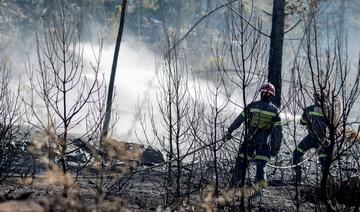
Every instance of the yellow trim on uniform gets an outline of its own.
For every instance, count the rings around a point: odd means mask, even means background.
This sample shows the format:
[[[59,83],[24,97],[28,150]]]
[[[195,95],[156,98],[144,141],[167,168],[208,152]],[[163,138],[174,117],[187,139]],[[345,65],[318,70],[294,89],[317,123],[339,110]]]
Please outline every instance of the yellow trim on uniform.
[[[326,154],[319,154],[319,158],[323,158],[327,156]]]
[[[324,116],[322,112],[309,112],[309,115],[318,116],[323,117]]]
[[[280,121],[276,122],[275,121],[274,126],[282,126],[282,122]]]
[[[264,156],[260,155],[256,155],[255,158],[255,160],[262,160],[267,161],[271,158]]]
[[[300,152],[300,153],[304,153],[305,151],[302,149],[298,147],[296,147],[296,150]]]
[[[259,160],[269,161],[270,159],[269,157],[260,155],[255,155],[255,157],[250,157],[248,154],[247,157],[249,160],[254,160],[252,159]],[[239,155],[240,158],[244,158],[245,155],[242,153],[240,154]]]
[[[256,113],[260,113],[266,115],[272,116],[276,116],[276,113],[272,112],[259,109],[255,108],[251,108],[253,109],[250,109],[250,112]]]
[[[305,119],[302,117],[301,116],[300,123],[305,124],[309,124],[309,122]]]
[[[244,158],[245,158],[245,156],[242,152],[239,156],[239,157]],[[248,158],[250,157],[248,156],[247,156]]]

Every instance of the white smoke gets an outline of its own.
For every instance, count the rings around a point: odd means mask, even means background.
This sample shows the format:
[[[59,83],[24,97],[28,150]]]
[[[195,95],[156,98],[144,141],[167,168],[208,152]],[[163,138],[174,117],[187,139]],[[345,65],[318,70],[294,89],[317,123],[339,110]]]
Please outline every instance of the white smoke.
[[[113,135],[121,139],[136,141],[134,134],[135,127],[138,126],[137,121],[135,118],[136,108],[138,103],[150,101],[150,102],[154,102],[155,96],[155,90],[154,88],[157,84],[157,80],[155,72],[156,68],[156,54],[144,43],[136,39],[126,38],[121,44],[117,67],[115,78],[115,97],[113,105],[114,113],[113,117],[117,114],[119,115],[119,119],[113,131]],[[104,46],[102,53],[101,69],[101,75],[103,73],[108,86],[113,60],[115,44],[110,46]],[[91,60],[91,51],[85,51],[85,59]],[[141,109],[146,110],[146,107]]]

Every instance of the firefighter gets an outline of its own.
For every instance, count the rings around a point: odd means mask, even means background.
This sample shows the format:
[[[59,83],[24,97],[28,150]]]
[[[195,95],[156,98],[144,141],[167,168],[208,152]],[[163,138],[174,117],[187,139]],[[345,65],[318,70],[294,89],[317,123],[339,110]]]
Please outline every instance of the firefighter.
[[[305,108],[303,113],[300,119],[300,124],[306,126],[308,133],[303,139],[297,146],[293,152],[293,165],[300,163],[304,154],[309,150],[313,148],[317,149],[317,151],[322,171],[325,164],[326,154],[326,149],[327,145],[326,138],[327,127],[325,117],[323,113],[323,108],[325,108],[325,100],[327,96],[325,92],[314,92],[314,104],[309,106]],[[295,183],[300,183],[301,181],[302,170],[300,165],[295,167],[295,175],[293,179]]]
[[[232,132],[239,127],[245,120],[245,114],[248,122],[247,137],[247,141],[242,144],[237,155],[235,167],[231,182],[232,187],[238,186],[241,178],[241,173],[248,167],[244,167],[244,158],[246,153],[248,160],[254,160],[256,164],[256,176],[255,183],[265,182],[265,176],[264,169],[271,156],[276,156],[279,152],[282,139],[282,132],[281,121],[278,108],[270,102],[275,95],[275,87],[270,83],[265,83],[260,87],[261,100],[250,103],[233,122],[229,128],[225,137],[227,139],[232,138]]]

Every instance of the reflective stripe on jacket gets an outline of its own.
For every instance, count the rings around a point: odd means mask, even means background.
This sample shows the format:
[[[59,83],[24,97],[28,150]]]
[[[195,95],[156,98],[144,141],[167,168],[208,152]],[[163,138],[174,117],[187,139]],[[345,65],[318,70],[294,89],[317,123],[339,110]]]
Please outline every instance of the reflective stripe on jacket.
[[[307,128],[310,134],[319,136],[324,137],[326,134],[326,121],[323,113],[321,107],[320,107],[316,105],[312,105],[306,108],[305,108],[304,112],[301,117],[300,122],[300,124],[307,126]]]
[[[268,138],[271,134],[271,144],[272,148],[279,149],[281,144],[282,136],[282,130],[281,121],[278,108],[270,102],[260,101],[262,100],[251,103],[246,109],[249,129],[248,130],[248,134],[251,142],[261,145],[267,145]],[[229,128],[227,132],[231,133],[241,125],[245,119],[245,109],[234,121]]]

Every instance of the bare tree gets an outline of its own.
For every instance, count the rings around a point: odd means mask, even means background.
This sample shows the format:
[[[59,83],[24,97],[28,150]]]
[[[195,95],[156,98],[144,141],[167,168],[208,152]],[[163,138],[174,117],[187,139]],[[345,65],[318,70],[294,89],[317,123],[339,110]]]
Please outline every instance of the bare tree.
[[[230,12],[227,21],[228,36],[225,45],[229,58],[229,65],[223,70],[224,80],[230,81],[230,86],[233,86],[236,96],[240,96],[242,101],[241,102],[237,101],[230,97],[230,102],[245,111],[243,120],[248,120],[247,107],[249,103],[255,100],[258,95],[257,91],[264,80],[266,76],[264,60],[265,53],[264,52],[265,43],[263,42],[261,28],[261,22],[257,22],[252,11],[246,13],[242,0],[238,3],[234,3],[230,9],[229,7]],[[249,122],[245,121],[243,128],[243,133],[240,139],[241,143],[238,143],[239,147],[236,159],[238,164],[240,157],[240,146],[246,150],[242,159],[243,163],[243,167],[248,167],[249,161],[247,154],[247,148],[250,138],[248,134]],[[240,188],[245,187],[246,171],[241,172]],[[241,202],[240,209],[245,211],[245,194],[241,194]],[[229,92],[227,96],[231,96]]]
[[[226,153],[227,149],[223,148],[225,144],[225,140],[223,140],[225,122],[229,120],[231,114],[227,114],[225,110],[229,103],[229,99],[227,98],[221,71],[224,70],[224,58],[220,58],[220,54],[217,48],[214,52],[217,59],[214,64],[214,69],[211,69],[208,79],[209,81],[206,92],[207,102],[207,106],[204,113],[203,130],[204,135],[200,139],[204,145],[209,145],[209,155],[208,157],[212,164],[207,164],[214,170],[209,173],[214,179],[214,198],[218,198],[220,195],[220,189],[226,185],[226,175],[227,173],[224,168],[224,162],[226,158]],[[219,210],[220,208],[220,203],[216,203]],[[200,135],[199,131],[194,134]]]
[[[162,189],[165,189],[164,206],[172,205],[174,202],[179,203],[183,200],[183,197],[189,194],[189,188],[184,183],[192,177],[184,175],[184,170],[190,168],[189,170],[194,169],[189,165],[185,165],[185,163],[191,164],[194,159],[194,155],[189,156],[187,153],[196,147],[196,138],[193,134],[193,130],[197,129],[199,121],[199,110],[197,98],[190,95],[189,78],[189,69],[185,55],[178,47],[168,55],[169,48],[165,48],[165,59],[161,70],[157,72],[158,79],[160,87],[157,93],[157,102],[156,107],[149,105],[149,118],[151,129],[153,136],[148,133],[147,121],[143,115],[138,115],[145,137],[145,143],[151,145],[155,143],[159,144],[161,149],[166,152],[168,163],[166,163],[166,175]],[[187,183],[189,187],[192,183]]]
[[[58,10],[54,14],[52,20],[44,24],[44,30],[43,37],[37,36],[36,44],[38,64],[36,68],[28,67],[27,71],[31,87],[31,91],[30,102],[25,96],[25,101],[34,118],[36,121],[35,126],[46,133],[49,137],[50,147],[55,149],[61,165],[65,181],[64,184],[63,196],[66,197],[70,186],[68,182],[69,171],[67,165],[66,156],[68,145],[69,133],[83,122],[86,117],[86,106],[91,103],[92,97],[98,93],[99,87],[98,79],[101,44],[100,45],[100,51],[95,53],[96,63],[86,66],[83,55],[84,45],[81,41],[76,23],[77,17],[72,10],[67,10],[65,4],[61,1],[57,1]],[[84,74],[92,75],[93,80],[88,79]],[[43,117],[39,109],[46,111]]]
[[[10,72],[5,62],[1,60],[0,65],[0,182],[12,175],[15,174],[27,173],[31,167],[33,168],[32,172],[33,176],[35,172],[35,168],[31,162],[32,158],[31,155],[26,153],[26,140],[28,136],[29,129],[26,128],[22,119],[24,117],[25,111],[22,107],[23,105],[19,94],[20,92],[20,85],[17,89],[15,85],[12,89],[12,80]],[[11,90],[16,88],[16,91]]]
[[[323,40],[324,35],[319,33],[318,27],[315,18],[313,21],[311,33],[308,34],[306,49],[308,72],[299,73],[300,86],[303,90],[300,96],[300,104],[304,108],[307,104],[306,98],[314,102],[313,93],[320,94],[320,106],[321,110],[319,114],[324,118],[327,130],[325,139],[318,137],[319,147],[325,149],[324,154],[319,156],[324,160],[319,188],[320,199],[328,211],[333,211],[340,210],[339,205],[336,205],[336,199],[335,192],[341,191],[342,187],[349,179],[349,174],[344,175],[345,160],[349,160],[349,152],[353,152],[354,146],[357,142],[357,138],[358,131],[354,129],[354,123],[358,123],[356,119],[352,118],[357,100],[359,97],[359,86],[360,74],[359,69],[353,72],[346,55],[342,55],[341,41],[337,40],[331,41],[328,34]],[[308,130],[315,130],[314,123],[311,124]],[[341,185],[334,190],[334,183]]]

